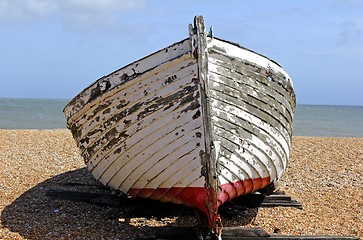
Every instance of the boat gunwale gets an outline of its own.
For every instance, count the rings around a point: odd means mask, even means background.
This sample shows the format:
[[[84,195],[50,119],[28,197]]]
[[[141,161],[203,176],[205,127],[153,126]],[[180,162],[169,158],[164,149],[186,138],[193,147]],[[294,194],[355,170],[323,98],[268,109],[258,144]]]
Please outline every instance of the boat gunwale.
[[[190,41],[190,37],[187,37],[170,45],[159,50],[149,54],[122,67],[117,69],[110,73],[99,78],[92,83],[87,87],[85,88],[79,93],[63,108],[63,112],[65,112],[81,98],[83,94],[94,86],[100,81],[113,75],[118,72],[146,59],[163,52],[167,49],[172,48],[172,47],[183,43],[186,41]],[[281,72],[291,81],[288,81],[291,86],[291,90],[293,87],[290,76],[285,72],[280,64],[272,59],[251,49],[245,47],[235,42],[230,41],[217,37],[207,37],[207,41],[213,39],[215,39],[220,41],[226,43],[257,55],[277,65],[281,70]],[[93,101],[93,100],[83,104],[83,105],[77,112],[81,110],[85,106]],[[77,114],[75,113],[66,116],[70,118]],[[293,100],[295,95],[294,91],[290,92],[291,93]],[[152,69],[151,68],[140,74],[146,73]],[[155,66],[156,67],[161,64],[166,62],[162,62]],[[173,58],[168,60],[169,61],[175,59]],[[107,90],[112,90],[114,87]],[[186,51],[183,55],[188,53]],[[181,56],[174,57],[177,58]],[[295,107],[293,105],[293,110]],[[286,89],[288,93],[289,91]],[[206,48],[210,49],[209,47]]]
[[[189,37],[181,40],[161,49],[151,53],[122,67],[115,70],[110,73],[99,78],[93,82],[88,86],[82,90],[74,97],[72,99],[63,109],[63,112],[67,113],[66,112],[68,108],[69,108],[77,102],[82,96],[84,94],[90,89],[94,86],[100,81],[111,76],[120,71],[145,60],[160,53],[161,53],[174,46],[179,45],[187,41],[189,41]],[[154,67],[156,67],[164,63],[180,57],[180,55],[177,56],[164,62],[159,63]],[[87,102],[79,109],[81,109],[86,105],[92,102],[94,100]],[[146,72],[140,73],[142,74],[149,71],[154,68],[150,68],[145,71]],[[75,114],[68,116],[71,117],[77,113],[73,113]],[[188,51],[182,54],[183,55],[189,52]],[[109,89],[107,90],[112,90],[113,88]],[[80,110],[76,111],[77,112]]]

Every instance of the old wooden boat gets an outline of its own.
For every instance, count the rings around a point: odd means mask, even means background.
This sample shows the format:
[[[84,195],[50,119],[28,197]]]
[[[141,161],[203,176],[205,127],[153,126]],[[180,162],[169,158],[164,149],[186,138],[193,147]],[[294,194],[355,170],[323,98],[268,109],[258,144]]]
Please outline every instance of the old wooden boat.
[[[71,130],[85,162],[95,178],[105,185],[133,196],[187,205],[198,209],[206,216],[208,227],[215,228],[218,221],[218,207],[224,203],[241,195],[257,191],[264,188],[280,178],[286,169],[290,152],[295,96],[291,80],[287,73],[275,62],[257,53],[233,43],[206,34],[203,16],[197,16],[194,20],[194,26],[190,25],[188,38],[176,43],[101,78],[79,93],[64,109],[67,120],[67,127]]]

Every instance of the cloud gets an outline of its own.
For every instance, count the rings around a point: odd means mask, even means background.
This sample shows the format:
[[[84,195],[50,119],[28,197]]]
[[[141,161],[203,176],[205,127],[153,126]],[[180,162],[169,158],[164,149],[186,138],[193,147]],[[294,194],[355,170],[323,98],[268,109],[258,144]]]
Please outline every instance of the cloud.
[[[64,0],[63,3],[63,7],[68,10],[72,10],[70,11],[75,12],[99,13],[103,13],[113,11],[125,11],[134,10],[139,8],[143,6],[145,2],[143,1],[138,1],[132,0],[134,1],[122,0]]]
[[[28,0],[24,2],[26,3],[25,9],[27,10],[34,15],[41,16],[49,16],[53,14],[57,11],[58,5],[59,4],[55,1],[41,0]]]
[[[4,22],[4,23],[13,21],[20,18],[22,15],[23,9],[17,8],[15,2],[17,1],[5,0],[0,0],[0,23]]]
[[[340,24],[340,32],[338,38],[339,45],[340,44],[345,45],[353,42],[358,42],[358,41],[355,41],[358,39],[360,43],[363,36],[363,28],[353,21],[345,21]]]
[[[19,23],[26,23],[31,22],[34,20],[46,20],[54,18],[60,19],[67,27],[80,29],[83,28],[86,30],[96,27],[110,27],[115,24],[122,22],[122,15],[132,13],[144,8],[146,4],[146,0],[73,0],[0,0],[0,24]]]
[[[40,0],[0,0],[0,23],[16,23],[44,17],[48,17],[52,15],[57,12],[58,8],[58,1]]]
[[[92,31],[97,30],[103,32],[110,32],[117,31],[126,27],[127,27],[127,21],[123,21],[125,15],[136,12],[142,9],[146,4],[144,0],[136,0],[131,1],[125,0],[64,0],[62,5],[60,7],[60,11],[62,14],[60,17],[67,25],[73,29],[87,31]]]

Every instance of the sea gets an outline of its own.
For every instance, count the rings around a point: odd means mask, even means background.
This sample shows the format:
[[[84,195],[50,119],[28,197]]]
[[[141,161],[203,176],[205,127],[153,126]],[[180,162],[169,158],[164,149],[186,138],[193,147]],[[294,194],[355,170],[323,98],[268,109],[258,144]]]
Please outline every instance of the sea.
[[[339,137],[363,137],[363,106],[343,106],[321,105],[305,105],[299,104],[297,107],[294,117],[294,125],[293,136]],[[58,129],[66,127],[66,120],[63,111],[64,106],[69,102],[69,99],[32,99],[10,98],[0,98],[0,129]]]

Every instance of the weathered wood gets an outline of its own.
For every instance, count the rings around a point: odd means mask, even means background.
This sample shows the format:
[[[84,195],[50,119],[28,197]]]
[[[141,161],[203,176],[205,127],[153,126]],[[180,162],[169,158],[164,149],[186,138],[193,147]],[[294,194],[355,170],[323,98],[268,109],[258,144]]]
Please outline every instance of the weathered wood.
[[[218,190],[217,169],[218,149],[216,145],[215,140],[213,137],[213,128],[211,118],[211,107],[209,103],[210,93],[208,66],[207,44],[206,31],[203,16],[195,17],[195,23],[197,43],[198,74],[201,90],[201,106],[204,131],[205,151],[201,155],[201,160],[203,165],[202,174],[205,178],[206,198],[206,204],[208,212],[208,221],[211,228],[215,228],[216,220],[218,216]]]
[[[350,236],[342,236],[324,235],[319,236],[309,235],[300,235],[302,236],[296,235],[272,235],[269,237],[265,239],[271,240],[280,239],[299,240],[303,240],[308,239],[316,240],[320,239],[325,240],[333,239],[348,240],[358,240],[359,238],[360,237]],[[234,238],[237,239],[239,238]],[[242,237],[241,239],[243,239]]]
[[[57,189],[49,189],[46,191],[46,195],[60,199],[74,201],[86,202],[110,206],[120,207],[124,204],[131,204],[137,201],[124,194],[116,194],[111,192],[109,188],[99,184],[89,184],[73,182],[65,182]],[[257,207],[275,207],[280,206],[302,208],[302,204],[298,201],[293,199],[283,191],[277,191],[270,195],[255,193],[245,195],[233,200],[230,204],[233,205],[241,205],[254,208]]]
[[[87,202],[95,204],[105,205],[114,207],[118,207],[122,206],[123,200],[121,197],[110,194],[104,194],[79,191],[73,191],[54,189],[49,189],[51,190],[47,190],[46,195],[51,197],[55,197],[60,199],[74,201],[83,202]]]
[[[198,235],[202,235],[206,234],[208,230],[206,229],[200,229],[193,227],[160,227],[162,228],[157,228],[155,232],[155,238],[157,239],[161,239],[173,237],[176,239],[197,239]]]
[[[256,78],[256,80],[265,82],[265,84],[270,86],[277,91],[281,93],[286,99],[290,101],[291,106],[295,109],[296,101],[291,80],[287,73],[282,69],[280,65],[264,56],[247,49],[235,44],[224,44],[227,42],[225,40],[214,38],[210,45],[209,52],[215,56],[220,59],[229,59],[224,62],[231,64],[237,62],[240,57],[243,56],[244,64],[239,64],[239,68],[244,75],[249,76],[250,74],[255,75],[263,74],[267,77],[260,77]],[[269,76],[272,72],[275,76],[273,77]]]
[[[298,201],[282,193],[277,192],[271,195],[260,194],[258,193],[254,193],[242,196],[234,200],[234,203],[239,205],[243,205],[247,207],[254,207],[252,208],[259,207],[294,207],[299,209],[303,208],[302,204]]]
[[[241,240],[248,239],[271,240],[283,239],[298,240],[302,240],[309,239],[316,240],[320,239],[325,240],[332,239],[351,240],[355,240],[360,238],[352,236],[338,236],[322,235],[318,236],[310,235],[285,235],[269,234],[263,229],[259,227],[248,228],[246,227],[225,227],[222,232],[221,239],[226,240]],[[143,240],[149,239],[150,240],[159,240],[166,239],[164,240],[179,239],[187,239],[192,240],[196,239],[213,240],[218,239],[213,234],[206,229],[201,229],[189,227],[162,227],[156,229],[155,236],[147,238],[143,238]]]
[[[249,237],[268,237],[270,236],[263,228],[259,227],[225,227],[224,229],[223,227],[222,235],[223,239],[226,237],[240,236]]]
[[[305,235],[299,236],[282,235],[274,234],[270,235],[266,231],[259,227],[250,228],[244,227],[224,227],[221,238],[224,240],[253,239],[290,239],[294,240],[305,239],[338,239],[355,240],[360,238],[353,236],[333,236],[327,235],[321,236]],[[72,191],[56,189],[51,189],[46,192],[46,196],[54,197],[65,200],[87,202],[94,204],[115,207],[121,207],[126,204],[135,203],[135,199],[131,199],[124,196],[118,196],[111,194],[86,192],[82,191]],[[155,234],[147,238],[143,238],[143,240],[180,239],[202,239],[216,239],[208,228],[188,227],[162,227],[157,229],[156,227]],[[293,201],[291,197],[287,196],[282,192],[277,192],[276,195],[265,196],[262,194],[251,194],[244,196],[245,200],[235,199],[233,204],[241,204],[245,205],[246,197],[250,196],[248,202],[252,203],[251,207],[273,207],[278,205],[283,207],[285,202]],[[72,183],[66,183],[65,186],[102,187],[102,186]],[[268,206],[270,200],[274,204]]]
[[[210,232],[210,230],[206,228],[182,227],[162,227],[156,229],[155,238],[158,239],[198,239],[198,237],[203,237],[203,239],[214,239],[214,234]],[[234,237],[238,236],[251,237],[255,238],[256,237],[268,237],[270,236],[266,231],[259,227],[250,228],[242,227],[224,227],[222,234],[222,239]]]
[[[244,82],[240,81],[239,76],[249,76],[248,72],[246,72],[246,66],[241,66],[237,64],[231,65],[233,64],[225,60],[225,58],[220,59],[222,56],[217,56],[219,57],[210,58],[209,63],[209,71],[215,74],[218,74],[220,68],[222,67],[230,69],[231,74],[228,76],[219,76],[222,77],[231,78],[237,84],[243,84],[252,88],[269,97],[275,98],[278,102],[288,110],[291,118],[292,118],[294,111],[291,104],[286,97],[286,96],[278,92],[280,88],[275,88],[278,86],[274,86],[274,83],[270,83],[267,77],[260,76],[255,78],[246,77],[243,81]],[[236,76],[233,79],[232,76]]]
[[[259,54],[233,43],[207,35],[203,17],[198,15],[189,30],[189,38],[182,40],[99,79],[75,97],[64,109],[67,120],[67,127],[71,130],[85,162],[95,178],[105,185],[133,196],[196,207],[206,215],[209,228],[214,228],[218,218],[218,206],[239,196],[259,190],[281,177],[286,169],[290,154],[293,114],[295,107],[295,95],[290,77],[277,63]]]

